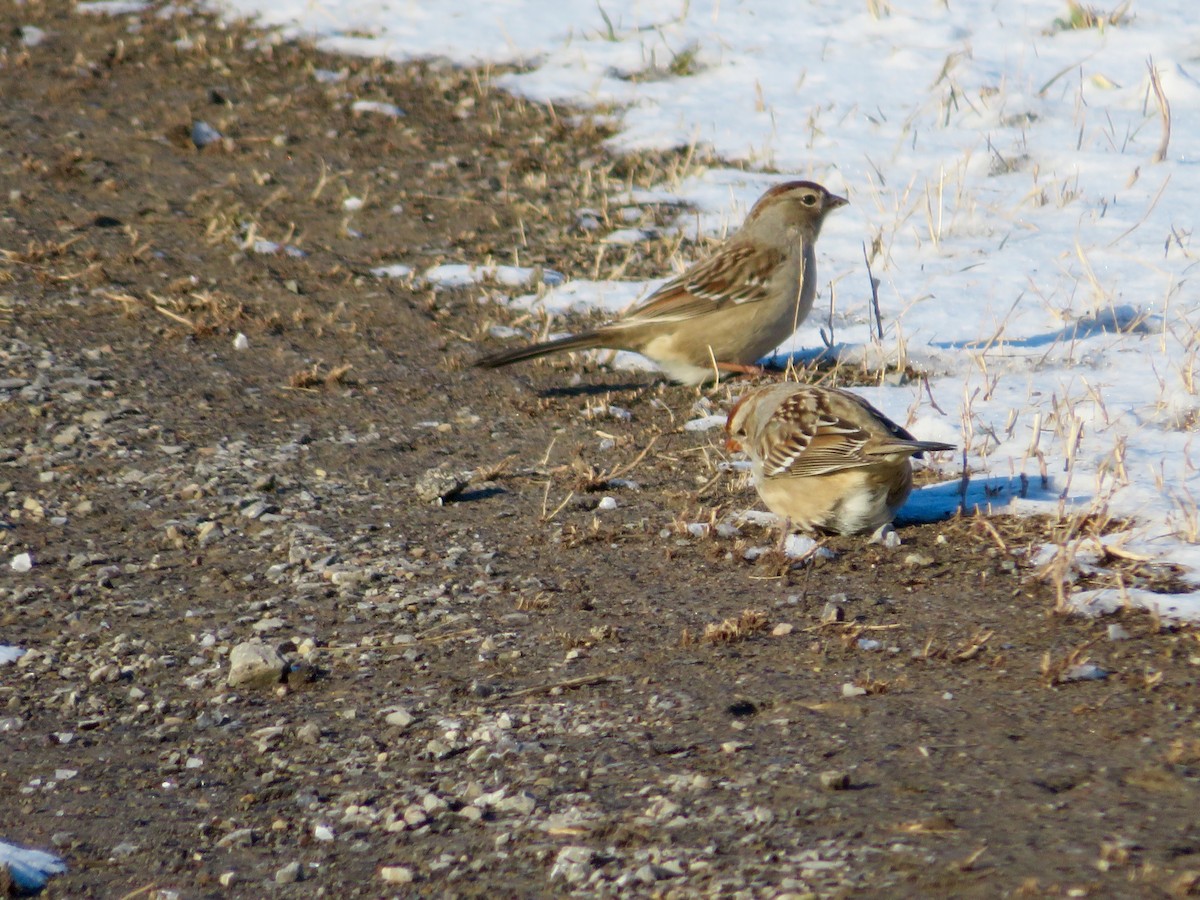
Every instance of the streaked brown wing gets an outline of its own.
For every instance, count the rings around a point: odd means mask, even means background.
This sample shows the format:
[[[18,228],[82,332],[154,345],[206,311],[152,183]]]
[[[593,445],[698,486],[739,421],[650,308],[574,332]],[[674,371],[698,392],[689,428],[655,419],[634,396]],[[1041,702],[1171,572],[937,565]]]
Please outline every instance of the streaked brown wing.
[[[800,391],[785,400],[768,423],[762,446],[771,448],[764,456],[764,474],[768,477],[808,477],[873,464],[871,460],[861,453],[871,436],[860,426],[835,414],[816,392]]]
[[[747,245],[728,247],[700,262],[676,278],[664,284],[640,306],[633,310],[623,318],[622,323],[653,321],[680,321],[715,312],[727,306],[761,301],[767,299],[769,276],[784,261],[784,254],[776,250],[755,250]]]

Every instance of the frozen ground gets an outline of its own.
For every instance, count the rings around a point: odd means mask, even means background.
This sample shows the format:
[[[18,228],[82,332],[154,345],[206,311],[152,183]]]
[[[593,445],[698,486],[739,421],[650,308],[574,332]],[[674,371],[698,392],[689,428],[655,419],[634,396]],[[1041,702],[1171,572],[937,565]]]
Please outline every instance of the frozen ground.
[[[319,38],[326,49],[395,58],[438,55],[466,64],[518,63],[526,70],[497,79],[503,87],[531,98],[594,106],[619,121],[618,148],[637,149],[698,145],[752,170],[697,169],[630,203],[668,197],[695,205],[702,214],[681,216],[678,227],[716,233],[737,223],[763,187],[783,177],[810,177],[848,194],[853,206],[830,219],[820,245],[823,292],[817,312],[780,351],[813,351],[831,325],[836,352],[846,361],[909,362],[931,375],[928,390],[913,384],[877,388],[869,397],[927,438],[959,442],[977,479],[1034,487],[1017,503],[1007,490],[991,498],[992,508],[1052,512],[1062,508],[1138,516],[1123,551],[1169,558],[1200,574],[1200,481],[1192,441],[1197,422],[1197,309],[1187,282],[1192,272],[1200,96],[1200,63],[1190,7],[1181,2],[1134,3],[1119,19],[1073,29],[1068,6],[1044,3],[724,2],[493,3],[379,4],[221,0],[221,10]],[[550,292],[548,302],[571,308],[634,298],[646,287],[574,281]],[[873,337],[866,256],[879,283],[884,336]],[[1173,615],[1200,617],[1199,595],[1170,597]],[[1152,90],[1151,71],[1157,71],[1169,118]]]

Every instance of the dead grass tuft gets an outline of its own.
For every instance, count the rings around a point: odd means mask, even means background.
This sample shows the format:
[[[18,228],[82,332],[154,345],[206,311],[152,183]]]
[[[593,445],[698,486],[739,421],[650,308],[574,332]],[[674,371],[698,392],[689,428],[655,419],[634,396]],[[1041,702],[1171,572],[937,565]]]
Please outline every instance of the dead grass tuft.
[[[539,591],[531,596],[522,596],[518,597],[514,607],[519,611],[525,612],[542,611],[548,609],[553,605],[549,593],[543,591]]]
[[[47,240],[43,241],[34,240],[29,242],[24,250],[14,250],[0,249],[0,254],[7,263],[35,266],[63,256],[70,247],[82,239],[79,235],[68,240],[62,241]]]
[[[1165,761],[1171,765],[1194,766],[1200,764],[1200,739],[1194,738],[1177,738],[1171,742],[1164,755]]]
[[[698,637],[693,635],[689,629],[685,629],[681,637],[681,646],[690,646],[701,643],[714,644],[734,643],[765,632],[769,626],[769,618],[765,612],[752,609],[745,609],[735,618],[730,618],[718,623],[710,623],[706,625],[702,634]]]
[[[340,365],[324,371],[322,361],[318,361],[307,369],[303,369],[293,374],[289,381],[289,386],[294,389],[307,390],[357,384],[355,380],[348,375],[354,366],[347,364]]]
[[[1072,677],[1072,671],[1089,663],[1091,658],[1086,653],[1100,638],[1096,638],[1072,649],[1059,659],[1055,659],[1048,649],[1044,654],[1041,662],[1040,671],[1044,684],[1049,687],[1070,682],[1078,679]]]
[[[1104,12],[1093,7],[1085,6],[1075,0],[1068,0],[1066,16],[1055,19],[1049,33],[1072,30],[1097,29],[1120,26],[1127,22],[1126,14],[1130,8],[1132,0],[1127,0],[1111,12]]]
[[[643,461],[655,444],[658,436],[656,434],[639,453],[628,463],[608,468],[598,468],[582,459],[582,445],[570,464],[570,468],[575,477],[573,492],[591,493],[607,489],[613,480],[625,477]]]
[[[856,679],[853,683],[854,686],[862,690],[866,696],[880,695],[888,693],[894,684],[898,684],[899,682],[891,682],[873,678],[869,671],[867,674]]]

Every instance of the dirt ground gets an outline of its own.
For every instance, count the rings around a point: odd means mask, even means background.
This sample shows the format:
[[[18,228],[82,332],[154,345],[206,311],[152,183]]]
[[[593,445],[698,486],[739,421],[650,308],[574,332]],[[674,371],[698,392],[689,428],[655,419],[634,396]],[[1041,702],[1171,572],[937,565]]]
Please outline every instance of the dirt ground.
[[[744,552],[774,540],[762,527],[687,529],[757,505],[751,489],[722,471],[719,433],[686,431],[683,422],[727,405],[738,384],[707,394],[568,358],[485,373],[468,362],[499,344],[492,327],[543,327],[486,300],[495,288],[434,289],[418,280],[374,277],[373,266],[492,260],[587,276],[652,277],[700,249],[668,238],[616,250],[599,239],[632,216],[660,225],[672,210],[619,211],[618,194],[693,163],[682,155],[616,159],[603,148],[604,127],[585,115],[523,104],[490,87],[489,73],[335,58],[190,14],[87,15],[52,0],[0,5],[0,638],[29,652],[0,672],[0,838],[61,853],[71,868],[47,888],[48,897],[721,896],[1172,897],[1200,891],[1198,635],[1131,611],[1095,621],[1053,614],[1056,594],[1029,562],[1052,525],[970,517],[902,529],[898,550],[833,538],[830,557],[799,564]],[[259,637],[290,662],[285,684],[228,687],[231,648]],[[417,496],[437,466],[468,482],[441,506]],[[396,104],[403,116],[351,109],[356,99]],[[24,552],[35,562],[28,573],[9,567]],[[1147,578],[1128,564],[1110,577]],[[584,208],[602,227],[580,228]]]

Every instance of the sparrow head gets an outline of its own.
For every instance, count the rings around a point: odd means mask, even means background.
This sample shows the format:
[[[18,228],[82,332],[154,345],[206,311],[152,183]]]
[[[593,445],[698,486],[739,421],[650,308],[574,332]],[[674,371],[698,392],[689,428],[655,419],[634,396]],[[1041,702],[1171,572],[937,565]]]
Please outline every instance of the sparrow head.
[[[761,196],[746,218],[743,228],[763,233],[775,231],[782,233],[793,227],[798,227],[811,239],[815,239],[826,214],[848,203],[846,198],[833,194],[819,184],[808,181],[791,181],[774,186]]]

